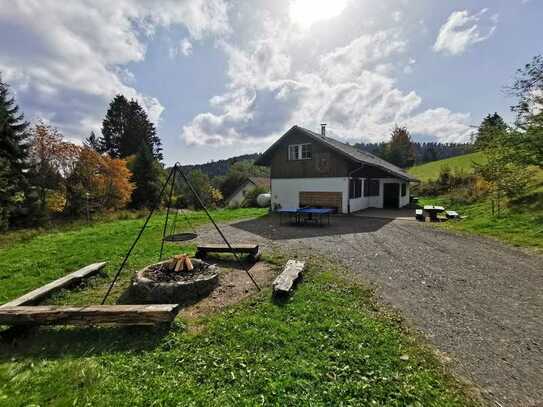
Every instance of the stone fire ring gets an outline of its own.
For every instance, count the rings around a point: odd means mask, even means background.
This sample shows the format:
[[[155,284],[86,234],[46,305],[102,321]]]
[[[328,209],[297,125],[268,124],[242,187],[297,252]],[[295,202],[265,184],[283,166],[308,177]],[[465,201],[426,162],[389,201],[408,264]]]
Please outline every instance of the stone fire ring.
[[[130,288],[130,298],[141,303],[156,303],[163,304],[167,303],[176,304],[186,302],[205,297],[217,286],[219,281],[217,269],[216,265],[209,265],[207,269],[201,274],[197,274],[192,280],[186,281],[157,282],[145,276],[147,269],[150,267],[169,262],[169,260],[151,265],[137,272]],[[201,260],[197,259],[191,259],[195,269],[205,263]]]

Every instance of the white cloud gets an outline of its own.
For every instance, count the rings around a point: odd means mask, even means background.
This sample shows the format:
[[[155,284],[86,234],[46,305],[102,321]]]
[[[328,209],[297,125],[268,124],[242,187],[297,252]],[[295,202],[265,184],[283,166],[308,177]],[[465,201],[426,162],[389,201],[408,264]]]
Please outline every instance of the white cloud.
[[[499,17],[498,13],[493,15],[489,19],[492,24],[484,30],[487,32],[484,34],[479,25],[483,16],[489,10],[485,8],[476,14],[470,15],[467,10],[453,12],[449,17],[445,24],[441,27],[437,38],[432,50],[436,52],[441,52],[448,55],[458,55],[463,53],[471,46],[489,39],[495,31]]]
[[[409,125],[412,132],[436,137],[444,141],[465,140],[469,133],[469,115],[454,113],[442,107],[421,111],[421,98],[414,91],[406,92],[398,89],[394,77],[395,71],[402,71],[404,66],[414,64],[416,60],[404,56],[407,44],[399,31],[387,30],[359,36],[343,46],[334,48],[311,60],[306,52],[298,55],[293,49],[297,46],[302,49],[298,37],[294,43],[288,30],[279,22],[268,26],[247,46],[242,48],[227,44],[222,45],[228,57],[229,91],[210,100],[213,112],[199,113],[191,123],[183,127],[182,137],[187,144],[224,146],[251,143],[263,148],[294,124],[315,128],[322,121],[329,123],[329,133],[346,141],[380,141],[388,139],[390,130],[395,123]]]
[[[169,49],[169,55],[172,59],[180,55],[186,56],[190,56],[192,54],[192,50],[193,48],[192,44],[188,38],[183,38],[176,46]]]
[[[0,36],[3,40],[0,56],[0,70],[24,102],[25,110],[31,118],[41,111],[49,117],[52,124],[60,127],[67,137],[83,137],[97,127],[110,99],[117,93],[122,93],[141,102],[154,122],[158,121],[165,107],[154,96],[142,94],[134,87],[135,79],[133,74],[124,67],[127,63],[142,61],[145,57],[146,48],[145,41],[160,27],[182,25],[187,29],[191,38],[198,39],[211,35],[221,35],[229,30],[226,6],[222,0],[197,0],[180,2],[172,0],[153,2],[138,0],[85,0],[74,2],[63,2],[55,0],[25,1],[0,0]],[[190,48],[184,47],[184,51],[189,52]]]

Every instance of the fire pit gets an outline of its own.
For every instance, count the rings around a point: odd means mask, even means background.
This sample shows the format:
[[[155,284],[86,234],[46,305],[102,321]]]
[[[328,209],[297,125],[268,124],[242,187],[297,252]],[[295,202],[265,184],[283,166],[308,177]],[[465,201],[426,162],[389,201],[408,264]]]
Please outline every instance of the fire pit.
[[[175,261],[168,260],[148,266],[137,272],[131,285],[129,295],[132,301],[137,301],[137,303],[186,303],[207,296],[218,284],[218,278],[217,267],[198,259],[189,259],[194,269],[190,270],[175,270]]]

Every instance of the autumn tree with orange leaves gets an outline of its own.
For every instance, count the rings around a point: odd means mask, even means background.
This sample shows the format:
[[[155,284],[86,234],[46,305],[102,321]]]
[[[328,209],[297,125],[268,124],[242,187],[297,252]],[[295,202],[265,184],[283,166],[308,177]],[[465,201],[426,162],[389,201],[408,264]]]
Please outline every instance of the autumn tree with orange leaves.
[[[126,160],[120,159],[113,159],[105,155],[101,155],[91,148],[78,146],[64,140],[61,133],[55,128],[40,121],[31,131],[29,157],[31,165],[30,179],[39,192],[39,199],[41,207],[44,211],[63,213],[71,215],[80,215],[88,209],[94,211],[123,209],[129,201],[134,188],[130,180],[132,175],[127,166]]]
[[[67,198],[66,211],[73,215],[79,215],[88,209],[90,211],[113,210],[124,208],[130,200],[134,186],[130,181],[132,173],[128,170],[126,160],[120,159],[113,159],[106,155],[101,155],[91,148],[84,147],[80,149],[79,156],[73,171],[67,179],[66,187],[67,191]]]

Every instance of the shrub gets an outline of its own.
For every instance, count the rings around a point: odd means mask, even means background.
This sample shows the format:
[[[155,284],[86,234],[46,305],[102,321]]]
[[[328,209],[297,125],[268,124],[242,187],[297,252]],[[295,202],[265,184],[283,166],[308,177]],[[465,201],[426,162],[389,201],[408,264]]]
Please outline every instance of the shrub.
[[[257,199],[260,194],[267,193],[268,191],[267,189],[263,187],[258,186],[253,189],[249,191],[246,195],[242,204],[243,207],[258,207]]]

